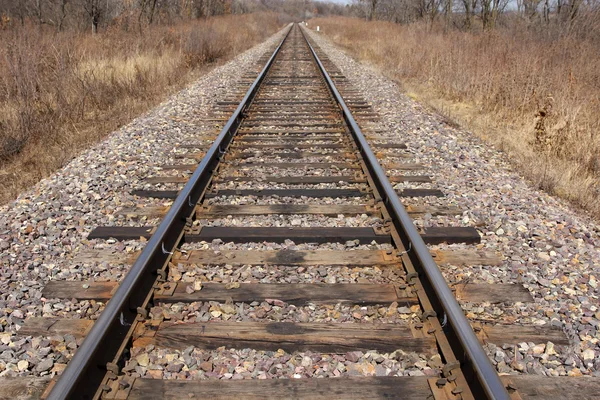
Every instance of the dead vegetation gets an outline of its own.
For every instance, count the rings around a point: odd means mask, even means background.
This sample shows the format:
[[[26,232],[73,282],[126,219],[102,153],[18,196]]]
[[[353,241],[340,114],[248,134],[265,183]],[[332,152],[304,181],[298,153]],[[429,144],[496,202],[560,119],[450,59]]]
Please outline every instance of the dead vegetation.
[[[74,31],[58,32],[38,26],[19,26],[0,31],[0,203],[15,198],[19,192],[60,167],[80,151],[159,102],[194,79],[210,65],[226,60],[262,41],[282,27],[284,22],[274,13],[257,13],[244,15],[215,17],[167,26],[152,25],[140,31],[125,31],[116,26],[96,35]]]
[[[312,19],[311,26],[319,25],[324,35],[343,47],[360,60],[372,64],[403,85],[408,93],[428,103],[506,152],[524,175],[548,192],[559,195],[592,212],[596,217],[600,217],[600,71],[599,24],[586,26],[584,31],[537,30],[517,23],[499,27],[489,32],[469,32],[420,22],[404,25],[380,21],[372,22],[350,18]]]

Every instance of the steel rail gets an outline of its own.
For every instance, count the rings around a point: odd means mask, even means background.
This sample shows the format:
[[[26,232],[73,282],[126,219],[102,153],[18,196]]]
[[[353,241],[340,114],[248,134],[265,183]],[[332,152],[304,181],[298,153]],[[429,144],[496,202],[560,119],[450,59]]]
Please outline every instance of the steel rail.
[[[189,218],[211,179],[213,173],[244,117],[244,112],[253,99],[293,26],[291,25],[280,43],[206,154],[183,189],[177,197],[163,220],[112,297],[47,397],[48,400],[71,399],[83,399],[93,397],[107,372],[106,363],[112,362],[137,316],[137,308],[143,305],[156,280],[156,272],[165,265],[178,242]]]
[[[392,222],[397,230],[401,235],[405,248],[411,249],[408,253],[416,267],[421,270],[419,276],[426,279],[422,282],[428,286],[428,293],[435,296],[432,303],[438,315],[444,315],[447,319],[448,331],[445,331],[457,359],[461,361],[463,373],[471,385],[471,389],[476,398],[500,399],[509,400],[510,396],[473,331],[471,326],[420,235],[414,225],[411,218],[402,204],[361,130],[307,37],[302,27],[302,33],[329,88],[342,111],[343,116],[382,197],[385,205],[392,218]]]

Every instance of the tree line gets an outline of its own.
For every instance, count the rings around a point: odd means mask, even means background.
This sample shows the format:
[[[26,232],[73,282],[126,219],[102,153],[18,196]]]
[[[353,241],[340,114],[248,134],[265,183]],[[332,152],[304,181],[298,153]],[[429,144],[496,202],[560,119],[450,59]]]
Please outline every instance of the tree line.
[[[425,20],[431,22],[441,21],[470,31],[475,25],[487,30],[494,28],[498,23],[510,19],[518,19],[528,24],[543,25],[554,25],[571,28],[579,24],[584,27],[591,22],[600,20],[600,0],[355,0],[347,7],[346,14],[371,20],[382,20],[400,23],[408,23],[420,20]]]
[[[31,24],[62,30],[76,28],[83,31],[90,30],[95,33],[100,29],[113,25],[118,25],[125,29],[139,29],[152,24],[169,24],[184,20],[206,18],[217,15],[249,13],[259,11],[272,11],[286,14],[298,20],[305,20],[317,15],[345,14],[347,8],[338,4],[305,0],[0,0],[0,27],[6,29],[11,26]]]
[[[423,20],[433,24],[439,22],[466,30],[476,27],[488,30],[508,20],[519,20],[531,25],[542,26],[577,27],[589,30],[589,25],[597,26],[600,19],[600,0],[353,0],[346,5],[327,1],[305,0],[0,0],[0,28],[29,24],[51,27],[59,31],[74,28],[94,32],[112,25],[117,25],[126,30],[139,29],[152,24],[170,24],[181,21],[227,14],[242,14],[260,11],[272,11],[282,13],[298,21],[320,16],[341,15],[400,23],[407,23]]]

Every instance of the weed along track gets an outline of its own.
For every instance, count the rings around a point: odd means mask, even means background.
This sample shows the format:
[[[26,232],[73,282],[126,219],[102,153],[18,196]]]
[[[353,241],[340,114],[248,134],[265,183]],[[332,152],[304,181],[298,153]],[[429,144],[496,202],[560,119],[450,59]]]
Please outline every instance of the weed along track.
[[[52,281],[44,288],[43,297],[107,302],[97,319],[27,318],[18,334],[29,336],[69,335],[84,339],[61,375],[50,382],[44,394],[48,399],[79,398],[132,399],[165,398],[257,399],[261,398],[352,399],[381,398],[442,399],[592,398],[599,385],[596,379],[554,378],[528,374],[500,376],[490,361],[494,350],[524,343],[570,344],[562,330],[467,319],[458,302],[514,303],[534,301],[521,283],[487,284],[447,283],[440,269],[450,265],[495,265],[503,256],[477,247],[481,237],[474,227],[441,226],[417,229],[412,218],[448,218],[462,211],[443,204],[444,193],[435,188],[434,178],[410,159],[410,143],[399,143],[392,133],[377,127],[378,115],[298,25],[293,25],[273,53],[261,58],[261,70],[247,72],[237,84],[240,92],[217,102],[212,116],[221,130],[176,147],[172,164],[162,166],[162,174],[148,177],[143,187],[135,192],[141,198],[174,199],[171,206],[141,206],[117,210],[132,226],[97,226],[87,239],[114,241],[147,239],[144,249],[130,260],[131,269],[122,281]],[[470,245],[457,250],[427,247],[441,243]],[[92,256],[112,262],[123,255],[97,253]]]

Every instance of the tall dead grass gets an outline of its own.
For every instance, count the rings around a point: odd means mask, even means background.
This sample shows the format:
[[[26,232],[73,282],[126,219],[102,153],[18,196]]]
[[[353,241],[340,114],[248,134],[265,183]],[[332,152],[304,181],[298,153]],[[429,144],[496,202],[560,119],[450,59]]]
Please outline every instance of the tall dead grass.
[[[436,30],[423,24],[401,25],[383,22],[370,22],[347,18],[326,18],[311,21],[311,26],[319,25],[324,35],[346,48],[352,55],[377,67],[402,84],[408,92],[436,107],[506,152],[526,176],[544,189],[568,199],[600,216],[600,41],[596,35],[560,35],[520,28],[516,25],[510,28],[499,28],[490,33],[476,33]]]
[[[284,22],[278,15],[269,12],[237,16],[226,16],[172,26],[152,26],[142,32],[126,32],[116,27],[97,35],[68,32],[47,32],[34,26],[0,30],[0,203],[13,198],[22,190],[54,171],[83,149],[159,102],[175,91],[196,78],[212,64],[226,60],[262,41],[282,27]]]

